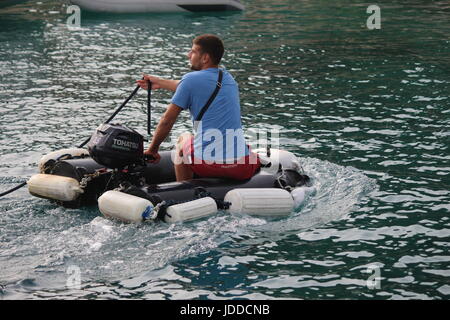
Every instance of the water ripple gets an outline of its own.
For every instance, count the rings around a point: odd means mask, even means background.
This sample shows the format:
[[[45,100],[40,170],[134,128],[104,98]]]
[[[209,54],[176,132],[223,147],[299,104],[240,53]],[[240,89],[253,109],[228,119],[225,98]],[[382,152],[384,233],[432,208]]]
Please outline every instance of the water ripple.
[[[217,33],[225,39],[226,53],[222,64],[234,75],[240,87],[244,129],[280,130],[280,148],[295,152],[314,181],[317,191],[300,210],[281,220],[229,216],[222,212],[208,220],[176,225],[125,225],[100,218],[97,208],[64,209],[44,200],[30,197],[25,188],[2,198],[0,205],[0,296],[6,299],[116,299],[335,299],[446,299],[449,295],[448,253],[450,232],[449,155],[450,138],[448,38],[448,12],[444,2],[429,3],[383,4],[383,29],[376,33],[365,29],[365,6],[361,4],[304,2],[285,0],[270,3],[260,0],[247,0],[246,12],[227,15],[208,14],[164,15],[83,15],[81,29],[69,32],[65,24],[65,8],[60,2],[49,0],[2,9],[0,17],[0,192],[14,186],[36,172],[36,163],[44,153],[79,144],[124,101],[143,72],[176,79],[187,71],[186,56],[193,36],[206,32]],[[145,92],[140,92],[115,120],[145,133]],[[171,97],[170,93],[156,91],[153,95],[153,124],[159,119]],[[80,267],[83,282],[80,289],[67,288],[67,268],[74,265]],[[366,287],[372,266],[380,268],[381,280],[379,290]],[[174,136],[192,128],[188,114],[182,114],[174,127]],[[171,148],[172,142],[165,141],[162,148]]]

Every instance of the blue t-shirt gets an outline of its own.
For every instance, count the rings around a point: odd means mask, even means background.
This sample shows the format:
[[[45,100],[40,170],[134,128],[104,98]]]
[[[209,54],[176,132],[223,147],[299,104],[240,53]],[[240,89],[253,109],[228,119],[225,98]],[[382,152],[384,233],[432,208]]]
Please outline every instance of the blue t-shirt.
[[[214,161],[227,162],[248,155],[249,151],[245,141],[241,123],[241,117],[238,85],[230,73],[223,69],[223,75],[222,86],[214,100],[206,112],[205,112],[201,121],[198,125],[194,140],[194,157],[200,159]],[[178,85],[171,102],[183,109],[188,109],[193,122],[214,91],[218,80],[218,68],[209,68],[204,70],[191,72],[184,75]]]

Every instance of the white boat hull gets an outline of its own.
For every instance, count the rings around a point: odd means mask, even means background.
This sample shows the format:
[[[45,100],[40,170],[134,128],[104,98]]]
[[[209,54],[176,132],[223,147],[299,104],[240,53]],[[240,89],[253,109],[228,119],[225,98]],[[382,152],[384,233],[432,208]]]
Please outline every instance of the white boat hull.
[[[241,2],[237,0],[70,0],[71,3],[79,6],[83,10],[99,12],[118,13],[170,12],[190,12],[221,11],[240,11],[246,9]]]

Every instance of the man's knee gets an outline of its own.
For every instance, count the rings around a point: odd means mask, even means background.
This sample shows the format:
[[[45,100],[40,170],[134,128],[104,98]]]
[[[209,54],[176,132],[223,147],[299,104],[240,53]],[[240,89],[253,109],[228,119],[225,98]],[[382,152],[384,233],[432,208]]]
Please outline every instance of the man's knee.
[[[188,133],[184,133],[179,136],[176,147],[178,150],[182,150],[186,142],[191,140],[192,134]]]
[[[186,144],[191,142],[192,136],[192,134],[188,133],[184,133],[179,136],[176,146],[175,163],[176,164],[189,164],[190,162],[189,155],[184,155],[184,154],[183,150],[186,148]]]

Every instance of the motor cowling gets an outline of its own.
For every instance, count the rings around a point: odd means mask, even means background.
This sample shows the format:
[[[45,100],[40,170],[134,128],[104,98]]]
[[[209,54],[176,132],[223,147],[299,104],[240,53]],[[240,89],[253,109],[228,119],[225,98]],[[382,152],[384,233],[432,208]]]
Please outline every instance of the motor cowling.
[[[136,131],[120,124],[101,124],[93,134],[88,144],[88,150],[91,157],[98,163],[112,169],[120,168],[141,162],[143,158],[143,146],[144,140],[143,136]]]

